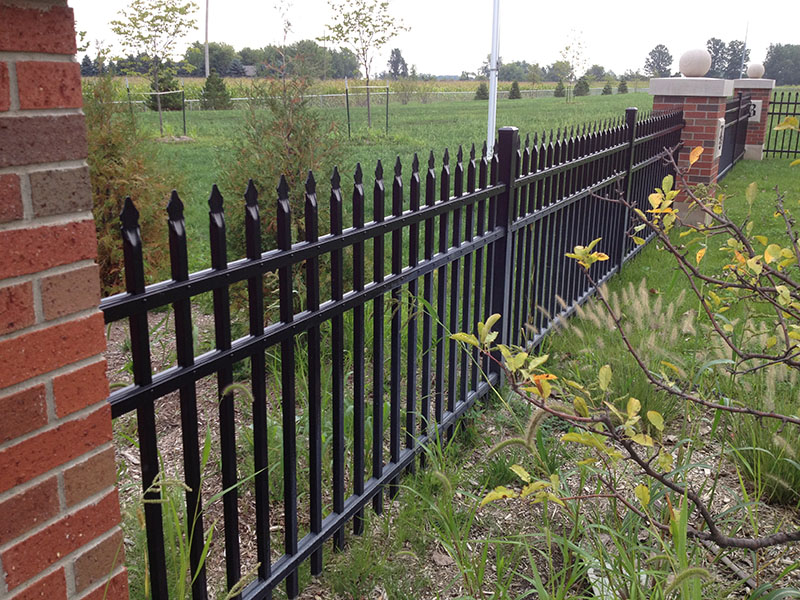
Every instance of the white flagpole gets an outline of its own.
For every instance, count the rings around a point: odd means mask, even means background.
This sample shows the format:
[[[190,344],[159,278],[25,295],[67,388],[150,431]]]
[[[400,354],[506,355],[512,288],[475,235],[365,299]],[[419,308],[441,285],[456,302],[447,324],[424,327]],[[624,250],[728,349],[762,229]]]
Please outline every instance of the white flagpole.
[[[496,123],[497,89],[497,64],[499,52],[499,4],[500,0],[494,0],[492,39],[492,43],[489,72],[490,80],[489,101],[487,135],[487,147],[488,157],[492,156],[495,137]]]

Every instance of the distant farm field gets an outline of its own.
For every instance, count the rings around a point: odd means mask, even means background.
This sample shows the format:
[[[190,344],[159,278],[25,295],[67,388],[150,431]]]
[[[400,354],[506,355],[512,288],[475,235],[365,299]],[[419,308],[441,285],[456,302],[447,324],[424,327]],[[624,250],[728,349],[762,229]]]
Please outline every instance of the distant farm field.
[[[321,115],[335,127],[343,157],[339,167],[343,177],[342,187],[349,190],[356,163],[361,163],[370,186],[375,165],[380,159],[389,173],[398,155],[402,162],[406,178],[410,174],[413,155],[418,152],[422,164],[426,164],[428,153],[433,150],[438,170],[445,147],[454,158],[459,145],[463,145],[465,156],[473,142],[479,152],[486,135],[488,105],[486,101],[458,101],[429,103],[390,104],[389,133],[385,134],[385,104],[377,97],[373,105],[373,126],[371,132],[366,128],[366,109],[357,106],[351,110],[352,137],[348,139],[345,108],[319,108]],[[242,110],[222,111],[187,111],[187,132],[192,141],[176,143],[158,141],[158,114],[150,112],[136,113],[137,126],[153,137],[153,151],[174,170],[179,193],[187,207],[187,226],[191,246],[192,268],[207,267],[208,208],[206,203],[212,184],[216,182],[219,171],[218,161],[225,151],[227,140],[238,130],[243,114]],[[517,100],[499,100],[497,112],[497,127],[510,125],[519,128],[522,137],[560,128],[622,117],[626,107],[635,106],[644,111],[652,109],[652,97],[644,92],[621,95],[580,97],[569,103],[562,98],[525,98]],[[183,135],[181,112],[165,113],[165,132],[168,136]],[[274,190],[261,190],[262,198],[274,197]],[[316,180],[323,182],[331,175],[319,173]],[[240,189],[243,194],[247,182],[243,181]]]

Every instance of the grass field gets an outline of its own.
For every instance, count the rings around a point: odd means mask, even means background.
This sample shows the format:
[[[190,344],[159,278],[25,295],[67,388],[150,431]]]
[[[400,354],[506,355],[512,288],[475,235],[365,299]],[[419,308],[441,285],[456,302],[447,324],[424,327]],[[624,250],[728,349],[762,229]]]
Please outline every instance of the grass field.
[[[384,107],[379,105],[373,111],[373,130],[366,130],[366,109],[354,108],[352,113],[353,137],[348,140],[345,110],[339,109],[320,109],[325,119],[334,123],[344,153],[339,169],[343,175],[343,189],[349,189],[356,164],[360,161],[369,182],[378,159],[390,168],[399,155],[408,177],[414,152],[418,152],[423,163],[432,149],[439,165],[446,147],[453,156],[461,143],[466,153],[473,142],[479,150],[486,134],[487,102],[441,102],[430,104],[390,105],[389,135],[384,132]],[[195,111],[187,113],[187,132],[193,141],[176,143],[158,141],[158,116],[154,113],[136,114],[137,126],[153,138],[153,151],[175,171],[179,192],[187,208],[187,225],[190,247],[190,267],[194,270],[208,266],[208,237],[207,199],[219,173],[219,159],[225,151],[228,139],[238,128],[243,111]],[[568,104],[561,98],[507,100],[498,102],[497,127],[509,125],[519,128],[521,136],[596,121],[623,117],[626,106],[635,106],[642,110],[652,109],[652,97],[647,93],[581,97]],[[166,135],[182,135],[182,114],[165,113]],[[261,190],[263,198],[269,198],[275,193],[270,190]],[[317,174],[318,181],[325,181],[329,174]],[[244,180],[240,186],[243,194],[246,184]]]

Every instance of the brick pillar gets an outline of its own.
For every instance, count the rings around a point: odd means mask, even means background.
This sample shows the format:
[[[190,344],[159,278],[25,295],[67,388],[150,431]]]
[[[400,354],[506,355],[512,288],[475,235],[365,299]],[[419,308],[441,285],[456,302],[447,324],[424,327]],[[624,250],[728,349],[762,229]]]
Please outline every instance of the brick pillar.
[[[763,156],[763,146],[766,140],[766,136],[768,116],[768,109],[775,84],[775,80],[765,79],[737,79],[733,81],[735,93],[741,92],[745,95],[750,95],[757,114],[748,121],[744,160],[761,160]]]
[[[104,324],[100,311],[95,229],[92,219],[86,136],[72,11],[63,0],[17,3],[0,0],[0,598],[17,599],[128,599],[127,575],[120,563],[123,555],[110,412],[106,399]]]
[[[650,80],[650,92],[654,97],[653,110],[668,110],[683,109],[686,126],[682,134],[683,147],[679,155],[678,164],[682,167],[687,167],[689,153],[694,147],[701,146],[705,149],[698,162],[693,165],[687,178],[690,185],[715,183],[719,172],[719,158],[715,154],[720,128],[719,118],[724,120],[726,100],[733,92],[733,82],[728,80],[700,77],[682,78],[658,78]]]

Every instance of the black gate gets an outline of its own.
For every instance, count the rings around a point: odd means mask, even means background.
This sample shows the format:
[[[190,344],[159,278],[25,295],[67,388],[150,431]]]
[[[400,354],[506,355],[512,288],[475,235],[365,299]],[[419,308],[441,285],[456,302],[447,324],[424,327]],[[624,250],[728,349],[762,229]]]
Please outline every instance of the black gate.
[[[737,97],[728,100],[726,106],[722,150],[719,161],[719,168],[718,181],[723,178],[736,162],[740,160],[744,155],[748,121],[751,115],[751,107],[753,107],[750,96],[739,93]]]
[[[767,139],[764,149],[765,156],[789,157],[800,157],[800,134],[792,130],[775,131],[774,128],[787,117],[800,118],[800,91],[790,92],[781,91],[773,94],[768,113],[767,126]]]

